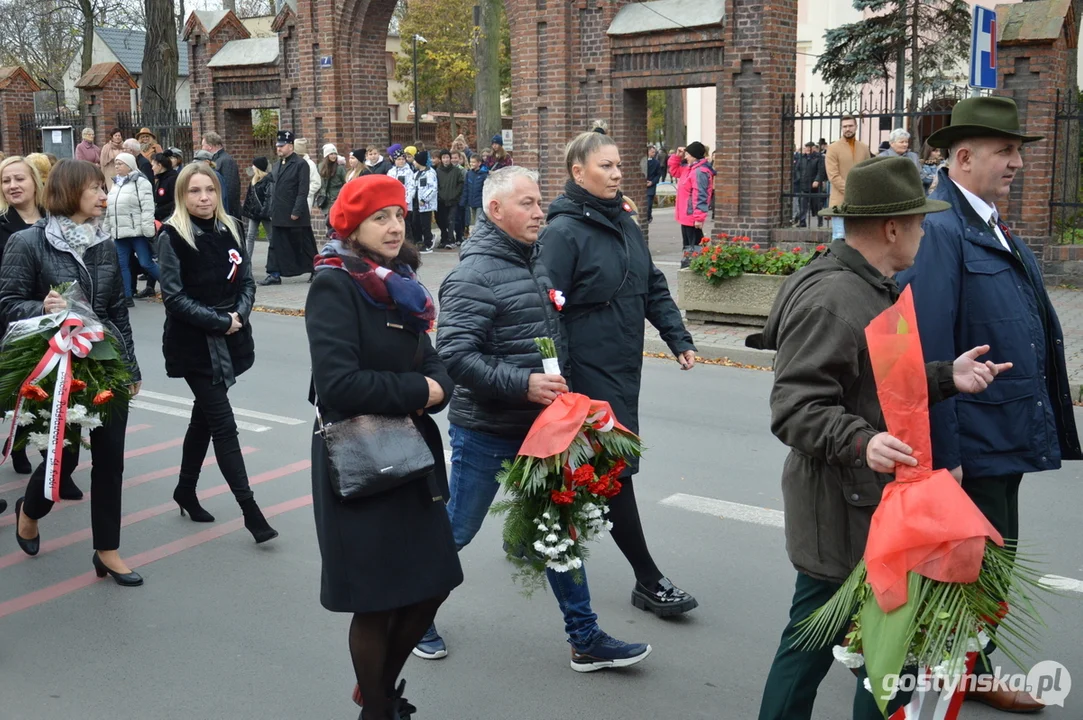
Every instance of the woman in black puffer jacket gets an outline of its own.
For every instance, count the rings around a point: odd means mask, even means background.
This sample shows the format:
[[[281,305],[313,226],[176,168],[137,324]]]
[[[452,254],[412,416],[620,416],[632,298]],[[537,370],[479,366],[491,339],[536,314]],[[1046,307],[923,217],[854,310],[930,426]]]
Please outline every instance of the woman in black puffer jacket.
[[[254,364],[254,346],[249,319],[256,291],[249,258],[246,253],[239,221],[226,215],[216,172],[204,164],[190,164],[181,171],[176,184],[176,209],[159,236],[162,293],[166,311],[163,345],[167,375],[185,379],[195,399],[183,449],[179,481],[172,498],[196,522],[214,522],[214,517],[201,507],[195,492],[199,474],[212,438],[217,463],[243,512],[245,525],[258,544],[274,538],[278,533],[270,527],[254,499],[238,439],[237,425],[226,393],[240,375]]]
[[[638,404],[642,375],[645,320],[655,326],[684,369],[694,366],[695,348],[661,271],[655,266],[634,213],[635,207],[620,193],[621,169],[616,143],[607,135],[589,131],[575,138],[566,149],[566,163],[569,179],[563,194],[550,203],[546,227],[540,236],[541,254],[554,287],[562,291],[567,299],[562,318],[569,346],[568,380],[576,392],[609,402],[619,422],[634,432],[639,432]],[[632,461],[621,478],[624,489],[609,502],[613,538],[637,575],[631,599],[635,606],[662,616],[680,614],[698,606],[694,597],[674,586],[656,566],[645,541],[631,478],[638,470],[638,461]]]
[[[104,177],[99,167],[86,161],[62,160],[51,171],[43,203],[49,217],[10,237],[0,269],[0,311],[9,323],[63,310],[67,301],[52,288],[75,281],[84,292],[97,317],[118,342],[132,378],[131,396],[138,395],[141,380],[114,242],[93,221],[102,215],[106,198]],[[121,498],[128,405],[115,401],[102,425],[89,431],[92,450],[91,507],[94,553],[92,560],[99,577],[110,573],[118,584],[126,586],[142,585],[143,579],[126,565],[118,553],[121,523]],[[52,509],[53,502],[44,497],[45,467],[43,462],[31,476],[24,498],[16,501],[17,543],[28,555],[36,555],[41,547],[37,523]],[[80,451],[78,441],[63,450],[61,465],[62,484],[77,467]],[[78,429],[69,428],[73,440],[81,435]]]

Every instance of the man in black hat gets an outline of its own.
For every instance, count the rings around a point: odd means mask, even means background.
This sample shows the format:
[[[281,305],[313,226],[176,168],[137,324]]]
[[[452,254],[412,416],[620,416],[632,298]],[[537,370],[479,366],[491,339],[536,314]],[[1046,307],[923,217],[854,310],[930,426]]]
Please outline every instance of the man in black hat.
[[[951,211],[925,220],[926,236],[913,268],[899,277],[900,283],[912,285],[925,359],[942,360],[954,356],[958,348],[979,343],[992,346],[995,357],[1013,360],[1015,368],[994,387],[973,398],[961,398],[944,403],[930,413],[935,468],[948,468],[1006,541],[1019,538],[1018,492],[1023,473],[1059,469],[1062,460],[1083,460],[1074,420],[1060,323],[1043,285],[1039,263],[1025,243],[1013,234],[1000,216],[996,204],[1007,200],[1014,176],[1023,166],[1020,150],[1024,144],[1042,140],[1020,129],[1016,104],[1006,97],[982,97],[963,100],[953,108],[951,123],[927,138],[930,146],[948,149],[948,167],[940,170],[932,197],[950,204]],[[987,692],[969,692],[967,697],[1006,711],[1036,711],[1043,706],[1026,693],[996,688]],[[978,676],[992,671],[987,662],[979,659]]]
[[[818,687],[833,662],[833,647],[804,651],[793,646],[797,626],[832,597],[862,558],[872,515],[897,464],[916,466],[910,447],[886,432],[863,331],[871,320],[895,303],[900,291],[892,277],[912,264],[922,238],[922,221],[926,214],[948,210],[947,202],[927,199],[916,167],[908,158],[882,158],[863,161],[849,171],[843,203],[820,214],[843,219],[846,240],[833,240],[830,249],[783,283],[762,336],[764,348],[776,350],[775,381],[771,396],[772,432],[791,449],[782,477],[787,552],[797,574],[793,604],[764,691],[758,720],[809,720]],[[980,392],[1006,367],[976,360],[987,348],[975,347],[952,361],[929,363],[926,369],[931,404],[959,392]],[[854,720],[883,719],[872,694],[863,687],[864,677],[858,679],[853,712]],[[910,700],[902,691],[889,706],[889,714]]]
[[[276,144],[278,160],[272,170],[273,186],[271,209],[272,232],[269,246],[267,266],[268,276],[259,284],[264,286],[281,284],[281,278],[309,274],[310,282],[313,269],[313,260],[317,252],[310,218],[308,200],[310,166],[294,152],[294,134],[288,130],[278,131]]]

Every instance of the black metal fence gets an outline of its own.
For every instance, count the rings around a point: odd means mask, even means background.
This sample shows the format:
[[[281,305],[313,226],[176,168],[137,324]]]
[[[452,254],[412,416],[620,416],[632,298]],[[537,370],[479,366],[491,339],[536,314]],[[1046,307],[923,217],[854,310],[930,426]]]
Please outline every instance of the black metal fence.
[[[134,112],[118,113],[116,126],[126,138],[136,138],[141,128],[148,128],[156,135],[158,143],[163,149],[173,147],[181,150],[186,163],[192,160],[195,149],[194,144],[191,111],[178,110],[174,112]]]
[[[951,112],[955,104],[972,93],[967,87],[952,87],[906,99],[901,111],[896,110],[894,91],[875,90],[859,93],[844,99],[834,99],[826,94],[784,95],[780,127],[780,163],[784,180],[780,206],[780,222],[786,226],[827,205],[829,189],[822,184],[812,192],[803,191],[795,181],[794,170],[803,147],[808,142],[816,143],[818,154],[822,144],[829,144],[841,137],[842,117],[851,116],[857,120],[857,139],[867,144],[873,154],[879,154],[881,142],[886,142],[893,128],[902,128],[911,133],[910,148],[925,160],[924,140],[935,131],[949,124]]]
[[[1053,181],[1051,187],[1049,219],[1049,232],[1056,242],[1076,244],[1083,243],[1083,184],[1081,180],[1081,167],[1083,163],[1083,136],[1080,131],[1083,120],[1083,98],[1079,94],[1063,95],[1058,90],[1056,103],[1053,145]]]
[[[42,128],[72,126],[75,144],[81,141],[80,133],[83,127],[94,127],[93,120],[91,116],[76,112],[64,107],[47,112],[24,114],[19,115],[23,155],[44,152],[42,133]]]

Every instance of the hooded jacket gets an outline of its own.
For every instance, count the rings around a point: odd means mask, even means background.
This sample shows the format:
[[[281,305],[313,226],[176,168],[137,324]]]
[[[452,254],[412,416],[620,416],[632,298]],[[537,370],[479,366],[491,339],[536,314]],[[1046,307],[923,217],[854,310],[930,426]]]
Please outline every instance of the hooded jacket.
[[[460,201],[460,205],[468,208],[481,209],[483,204],[483,187],[487,178],[488,170],[485,166],[479,166],[479,170],[467,170],[464,179],[464,188]]]
[[[676,214],[678,223],[684,227],[706,222],[711,206],[714,190],[715,171],[705,157],[689,165],[682,164],[678,155],[674,154],[669,160],[669,172],[677,182]]]
[[[421,213],[436,211],[438,206],[438,181],[436,171],[429,166],[422,170],[414,170],[413,183],[407,187],[407,202],[411,210]]]
[[[762,348],[776,350],[774,386],[770,395],[772,432],[791,449],[782,471],[786,545],[790,561],[798,571],[822,580],[842,583],[863,556],[871,519],[885,485],[894,478],[867,468],[866,449],[871,438],[885,429],[865,337],[867,323],[898,300],[898,285],[871,266],[857,250],[837,239],[827,252],[784,281],[765,326]],[[926,365],[930,404],[955,394],[951,361]]]
[[[449,415],[450,423],[472,430],[501,436],[524,437],[544,406],[527,401],[529,375],[542,372],[542,359],[533,338],[548,337],[555,341],[561,361],[568,357],[558,313],[549,293],[553,287],[537,246],[514,240],[486,219],[480,218],[458,264],[445,278],[439,292],[437,350],[455,384]]]
[[[664,274],[654,265],[631,206],[627,204],[616,221],[612,221],[596,209],[579,203],[562,194],[550,204],[546,228],[541,235],[542,256],[554,286],[563,293],[567,302],[561,314],[569,346],[567,378],[577,392],[609,402],[618,420],[635,433],[638,429],[638,403],[642,374],[645,321],[650,321],[675,355],[695,348],[668,287]],[[629,472],[634,472],[639,464],[631,462]]]
[[[155,233],[155,204],[152,184],[140,172],[132,170],[129,178],[123,185],[115,183],[108,193],[107,206],[104,216],[103,228],[113,239],[119,239],[136,237],[153,238]]]
[[[135,355],[133,338],[115,244],[104,232],[85,250],[81,258],[67,247],[56,219],[51,218],[36,223],[29,228],[13,235],[8,241],[0,274],[0,313],[9,323],[42,315],[44,298],[53,288],[66,283],[77,282],[98,318],[117,341],[133,382],[141,381],[140,369]]]
[[[435,171],[437,175],[438,185],[438,197],[439,205],[453,207],[459,205],[463,193],[465,172],[460,166],[450,165],[446,167],[440,165]]]

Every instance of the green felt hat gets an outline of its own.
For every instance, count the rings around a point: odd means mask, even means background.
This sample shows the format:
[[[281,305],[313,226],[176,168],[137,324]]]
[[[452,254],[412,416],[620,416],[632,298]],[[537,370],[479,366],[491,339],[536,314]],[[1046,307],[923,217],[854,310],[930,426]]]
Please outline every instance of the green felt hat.
[[[820,212],[821,217],[889,217],[940,212],[949,209],[950,203],[927,198],[917,167],[911,159],[900,156],[879,156],[855,165],[847,176],[844,200],[842,205],[833,206]]]
[[[1020,127],[1016,102],[1010,98],[995,96],[962,99],[953,107],[950,125],[933,133],[927,140],[930,146],[938,148],[948,148],[954,143],[967,138],[978,137],[1009,137],[1018,139],[1025,143],[1042,140],[1043,136],[1025,134]]]

